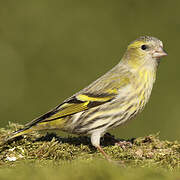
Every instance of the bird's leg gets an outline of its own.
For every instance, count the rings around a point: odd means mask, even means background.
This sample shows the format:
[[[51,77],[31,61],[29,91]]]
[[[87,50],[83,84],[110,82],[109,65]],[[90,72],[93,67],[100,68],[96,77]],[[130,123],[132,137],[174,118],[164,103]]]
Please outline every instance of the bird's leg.
[[[98,132],[93,132],[91,135],[91,141],[92,145],[96,147],[105,157],[109,162],[110,160],[109,156],[104,152],[105,151],[101,148],[100,144],[101,132],[97,131]]]
[[[100,146],[95,147],[105,156],[106,160],[111,161],[111,160],[108,155],[107,155],[101,147],[102,146]]]

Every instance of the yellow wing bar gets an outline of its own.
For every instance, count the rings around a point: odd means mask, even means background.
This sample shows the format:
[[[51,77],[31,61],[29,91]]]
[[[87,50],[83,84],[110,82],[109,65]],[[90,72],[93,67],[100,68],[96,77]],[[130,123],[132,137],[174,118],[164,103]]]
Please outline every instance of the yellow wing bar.
[[[102,104],[111,100],[115,97],[115,94],[104,94],[100,96],[93,94],[80,94],[78,95],[73,97],[67,101],[66,101],[56,109],[56,113],[53,114],[49,117],[43,120],[42,122],[50,121],[61,118],[83,111],[88,109]]]
[[[112,96],[100,97],[96,96],[98,97],[91,97],[87,95],[81,94],[77,96],[77,99],[81,101],[89,101],[94,102],[92,101],[100,102],[98,101],[103,102],[105,102],[110,100],[111,98],[112,100]]]

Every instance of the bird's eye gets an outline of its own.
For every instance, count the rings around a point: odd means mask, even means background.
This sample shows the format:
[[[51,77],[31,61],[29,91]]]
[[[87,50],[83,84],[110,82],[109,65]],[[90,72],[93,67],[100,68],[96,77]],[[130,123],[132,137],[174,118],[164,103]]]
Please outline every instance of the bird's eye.
[[[141,48],[143,50],[145,50],[149,47],[146,45],[142,45]]]

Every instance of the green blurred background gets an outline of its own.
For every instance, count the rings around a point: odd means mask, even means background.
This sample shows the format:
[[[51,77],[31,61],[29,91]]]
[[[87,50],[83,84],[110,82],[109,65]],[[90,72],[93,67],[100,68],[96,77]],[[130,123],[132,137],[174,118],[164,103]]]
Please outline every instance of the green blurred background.
[[[157,37],[163,41],[165,49],[168,53],[168,56],[162,59],[158,72],[157,80],[150,100],[143,113],[134,120],[125,125],[112,132],[122,138],[128,138],[142,136],[159,132],[162,138],[172,140],[179,139],[180,133],[179,129],[180,123],[180,79],[179,81],[180,73],[179,69],[180,63],[179,45],[180,25],[180,1],[161,1],[154,0],[148,1],[118,0],[106,1],[100,0],[96,1],[90,0],[83,1],[77,0],[33,0],[29,1],[19,0],[13,1],[8,0],[4,1],[0,1],[0,79],[1,83],[0,94],[0,115],[1,113],[0,127],[5,127],[9,121],[23,124],[44,113],[61,102],[66,98],[84,87],[118,63],[129,42],[135,39],[141,35],[149,35]]]

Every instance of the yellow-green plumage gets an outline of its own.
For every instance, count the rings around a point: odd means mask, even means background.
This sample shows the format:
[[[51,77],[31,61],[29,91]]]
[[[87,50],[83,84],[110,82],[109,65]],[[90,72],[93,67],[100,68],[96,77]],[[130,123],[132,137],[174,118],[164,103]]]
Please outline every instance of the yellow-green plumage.
[[[77,134],[86,134],[90,135],[92,144],[104,153],[100,146],[100,138],[107,130],[118,126],[132,118],[143,109],[149,98],[156,76],[156,72],[160,57],[166,55],[162,48],[162,42],[156,38],[153,37],[143,36],[131,43],[128,47],[124,55],[119,64],[117,64],[114,68],[85,88],[76,94],[67,99],[61,104],[51,111],[27,124],[24,129],[19,130],[12,135],[10,139],[30,132],[34,130],[55,129]]]

